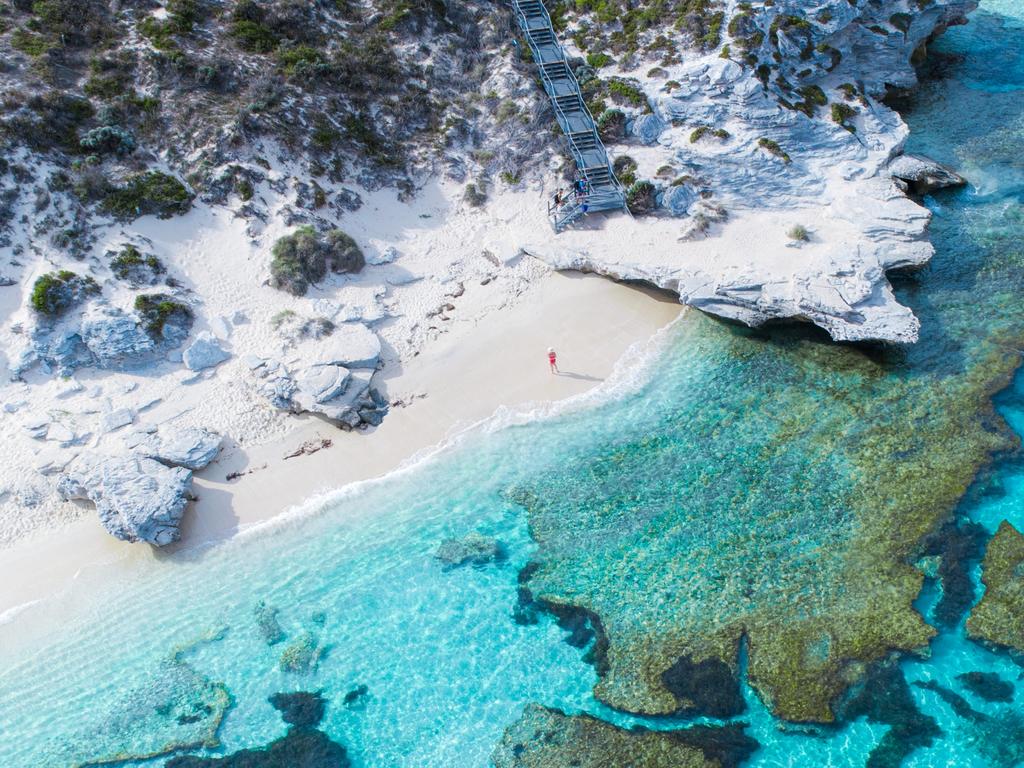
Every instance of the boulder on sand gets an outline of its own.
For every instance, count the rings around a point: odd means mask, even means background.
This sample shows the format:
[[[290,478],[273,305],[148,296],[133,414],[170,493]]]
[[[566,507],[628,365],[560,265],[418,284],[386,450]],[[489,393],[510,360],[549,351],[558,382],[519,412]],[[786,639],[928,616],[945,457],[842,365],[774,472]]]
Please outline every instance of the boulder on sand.
[[[221,435],[201,427],[176,428],[172,427],[162,427],[159,432],[146,436],[135,448],[142,455],[170,466],[182,467],[191,470],[199,470],[205,467],[215,459],[220,451],[222,440]]]
[[[192,481],[192,471],[180,467],[170,468],[152,459],[129,456],[117,457],[85,456],[79,458],[58,483],[58,492],[66,499],[85,499],[93,503],[105,528],[118,539],[131,542],[144,541],[156,546],[163,546],[178,540],[180,523],[189,497]]]

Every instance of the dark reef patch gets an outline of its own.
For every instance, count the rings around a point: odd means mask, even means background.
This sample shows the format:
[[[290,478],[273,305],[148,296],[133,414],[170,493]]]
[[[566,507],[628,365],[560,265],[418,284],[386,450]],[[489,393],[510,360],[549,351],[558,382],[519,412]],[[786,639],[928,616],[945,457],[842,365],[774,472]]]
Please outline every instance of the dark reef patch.
[[[282,715],[282,719],[291,726],[286,735],[260,748],[245,749],[222,757],[204,757],[189,755],[175,757],[165,762],[165,768],[348,768],[351,764],[344,746],[332,740],[323,732],[315,729],[322,719],[326,703],[319,693],[295,692],[274,694],[268,700]]]
[[[935,719],[922,713],[918,708],[902,671],[895,662],[875,664],[838,708],[842,721],[850,721],[864,716],[869,722],[890,725],[889,729],[869,756],[865,768],[898,768],[908,756],[917,749],[930,746],[942,733]]]
[[[323,718],[326,703],[320,693],[296,692],[292,693],[275,693],[268,700],[271,705],[280,712],[284,722],[292,726],[307,727],[311,728],[317,726]]]
[[[973,671],[960,674],[956,677],[964,688],[985,701],[992,703],[1009,703],[1013,701],[1014,695],[1014,687],[1012,683],[1004,680],[996,673]]]
[[[1024,762],[1024,717],[1018,712],[1006,708],[997,715],[989,715],[972,708],[965,698],[932,680],[914,682],[917,687],[934,692],[945,702],[964,723],[963,741],[970,744],[985,760],[985,764],[994,768],[1014,768]]]
[[[676,714],[685,715],[703,715],[716,718],[730,718],[742,713],[746,706],[742,695],[738,678],[731,667],[722,661],[714,658],[696,662],[684,654],[662,674],[663,685],[679,700],[680,707]]]
[[[925,539],[923,550],[925,555],[938,556],[940,560],[937,575],[942,585],[941,596],[933,611],[934,621],[942,628],[953,628],[975,601],[976,597],[972,570],[981,561],[988,535],[983,526],[973,523],[960,521],[948,523],[937,532]]]

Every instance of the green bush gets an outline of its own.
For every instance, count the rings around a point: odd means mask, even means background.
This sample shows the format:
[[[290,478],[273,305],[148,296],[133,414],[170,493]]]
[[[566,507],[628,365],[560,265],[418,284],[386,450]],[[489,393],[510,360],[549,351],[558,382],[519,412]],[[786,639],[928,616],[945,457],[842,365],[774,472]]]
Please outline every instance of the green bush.
[[[620,79],[611,79],[607,85],[608,91],[612,99],[619,103],[627,103],[635,107],[642,107],[649,110],[649,106],[645,95],[635,83]]]
[[[124,246],[120,252],[111,260],[110,265],[112,272],[118,279],[141,283],[146,282],[152,282],[155,277],[165,272],[165,268],[159,258],[151,254],[144,255],[134,246],[129,244]]]
[[[172,321],[186,330],[190,327],[193,319],[193,313],[190,307],[164,294],[143,294],[136,297],[134,304],[134,309],[141,317],[149,334],[154,337],[158,338],[162,337],[167,323]]]
[[[42,315],[49,317],[57,317],[87,296],[99,293],[100,289],[94,279],[88,276],[82,277],[71,271],[63,270],[44,274],[35,281],[30,297],[30,304],[33,310]]]
[[[599,69],[613,62],[612,57],[604,53],[589,53],[586,58],[587,64],[595,69]]]
[[[857,114],[856,109],[844,103],[838,102],[831,105],[831,116],[833,121],[854,133],[855,128],[845,122]]]
[[[131,219],[150,214],[165,218],[186,213],[191,207],[193,196],[182,183],[172,176],[158,171],[148,171],[130,177],[123,186],[108,189],[101,202],[101,209],[119,219]]]
[[[626,195],[626,201],[630,212],[634,215],[645,215],[654,211],[657,207],[656,192],[656,187],[649,181],[644,180],[634,182],[628,189]]]
[[[635,160],[631,157],[627,155],[621,155],[613,160],[613,170],[616,176],[625,187],[631,187],[636,181],[636,173],[638,166]]]
[[[625,137],[626,129],[626,116],[621,110],[615,109],[607,109],[602,112],[597,120],[597,127],[600,138],[604,141],[619,141]]]
[[[329,271],[339,273],[360,271],[366,263],[361,250],[352,238],[340,230],[331,230],[321,235],[310,226],[302,226],[290,235],[281,238],[273,245],[271,266],[272,286],[299,296],[304,295],[310,284],[321,281]]]
[[[134,137],[124,129],[116,126],[102,126],[91,130],[84,134],[80,140],[80,146],[85,150],[98,154],[110,153],[122,155],[132,153],[136,147]]]
[[[479,185],[471,182],[466,185],[463,197],[468,204],[474,207],[480,207],[486,203],[487,199],[486,190],[482,184]]]
[[[805,226],[797,224],[790,228],[787,233],[788,237],[795,242],[805,242],[809,241],[809,233]]]
[[[791,161],[790,157],[777,142],[766,138],[760,138],[758,141],[758,146],[764,149],[773,155],[780,158],[788,165]]]

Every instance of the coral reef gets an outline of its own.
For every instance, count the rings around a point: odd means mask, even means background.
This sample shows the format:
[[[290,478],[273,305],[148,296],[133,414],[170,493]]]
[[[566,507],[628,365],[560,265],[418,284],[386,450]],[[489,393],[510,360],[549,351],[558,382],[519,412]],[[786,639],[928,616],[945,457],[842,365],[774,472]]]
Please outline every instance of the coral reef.
[[[983,562],[982,580],[986,589],[981,601],[973,608],[967,621],[967,633],[971,638],[1024,652],[1024,546],[1024,536],[1007,521],[1003,521],[996,534],[989,543]]]
[[[610,766],[629,766],[637,768],[734,768],[747,759],[757,747],[757,742],[743,733],[743,726],[708,727],[696,726],[684,730],[654,731],[643,729],[623,729],[586,714],[569,715],[559,710],[532,704],[526,707],[520,719],[508,727],[492,756],[495,768],[560,768],[571,765],[580,768],[606,768]]]

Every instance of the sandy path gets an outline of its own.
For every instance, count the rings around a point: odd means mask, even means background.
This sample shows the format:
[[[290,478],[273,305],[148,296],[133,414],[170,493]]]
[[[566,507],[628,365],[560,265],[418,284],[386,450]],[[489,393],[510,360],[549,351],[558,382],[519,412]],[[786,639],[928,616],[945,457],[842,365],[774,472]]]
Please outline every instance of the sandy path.
[[[590,276],[554,273],[540,281],[514,307],[487,315],[474,327],[450,333],[427,347],[426,353],[399,369],[385,372],[388,399],[410,402],[404,407],[393,408],[381,426],[373,431],[345,433],[313,417],[298,419],[299,426],[284,439],[245,451],[229,444],[215,463],[196,475],[197,500],[187,512],[181,546],[187,547],[230,537],[242,527],[267,519],[323,491],[386,473],[410,457],[442,441],[446,436],[494,413],[499,406],[565,399],[600,384],[632,343],[645,340],[680,314],[682,306],[667,296]],[[168,557],[168,552],[114,540],[90,513],[70,525],[0,551],[0,613],[64,589],[83,568],[110,568],[113,579],[120,564]],[[312,454],[284,460],[306,440],[330,437],[334,446]],[[548,372],[546,347],[556,347],[563,376]],[[227,481],[227,473],[251,471],[239,479]]]

